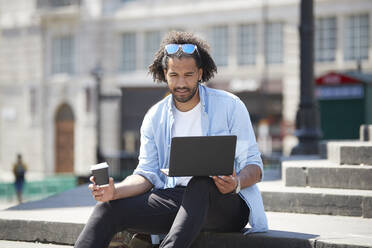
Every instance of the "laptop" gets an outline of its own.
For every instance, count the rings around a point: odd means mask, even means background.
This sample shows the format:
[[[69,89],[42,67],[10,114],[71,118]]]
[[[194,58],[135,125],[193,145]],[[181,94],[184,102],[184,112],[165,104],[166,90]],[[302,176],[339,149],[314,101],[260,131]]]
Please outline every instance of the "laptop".
[[[171,145],[171,149],[169,163],[169,169],[161,169],[161,172],[168,176],[174,177],[187,176],[209,176],[232,175],[234,164],[236,143],[237,137],[232,135],[227,136],[200,136],[178,137],[172,138]]]

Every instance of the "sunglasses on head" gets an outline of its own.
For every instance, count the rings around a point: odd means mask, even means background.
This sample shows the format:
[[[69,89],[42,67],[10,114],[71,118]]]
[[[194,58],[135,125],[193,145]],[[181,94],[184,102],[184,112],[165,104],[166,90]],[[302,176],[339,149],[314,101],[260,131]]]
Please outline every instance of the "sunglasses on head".
[[[179,50],[180,49],[182,49],[182,52],[186,54],[193,54],[196,50],[198,54],[198,51],[197,46],[193,44],[168,44],[165,46],[165,50],[168,55],[176,54]]]

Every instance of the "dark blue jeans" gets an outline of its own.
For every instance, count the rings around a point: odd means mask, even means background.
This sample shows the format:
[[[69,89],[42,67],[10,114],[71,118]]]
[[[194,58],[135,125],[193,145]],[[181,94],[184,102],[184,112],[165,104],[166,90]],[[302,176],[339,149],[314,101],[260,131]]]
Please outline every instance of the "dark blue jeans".
[[[239,231],[247,224],[249,216],[249,209],[243,200],[237,194],[221,194],[210,177],[193,177],[190,181],[187,187],[179,187],[168,189],[157,189],[138,196],[97,204],[91,216],[75,244],[76,248],[108,247],[109,244],[115,233],[125,230],[143,233],[156,234],[167,234],[159,247],[190,247],[193,242],[202,230],[220,232],[234,232]]]

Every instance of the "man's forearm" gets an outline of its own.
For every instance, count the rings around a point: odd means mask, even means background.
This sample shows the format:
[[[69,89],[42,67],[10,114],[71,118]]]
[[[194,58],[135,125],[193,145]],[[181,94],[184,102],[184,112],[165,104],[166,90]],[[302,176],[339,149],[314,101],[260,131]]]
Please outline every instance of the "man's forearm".
[[[248,165],[241,170],[238,176],[240,181],[241,187],[241,188],[245,188],[251,186],[256,183],[260,182],[262,177],[260,167],[256,165]]]
[[[129,176],[121,182],[116,184],[115,185],[114,200],[124,198],[130,197],[142,194],[150,190],[153,186],[145,177],[138,175],[132,175],[130,176]]]

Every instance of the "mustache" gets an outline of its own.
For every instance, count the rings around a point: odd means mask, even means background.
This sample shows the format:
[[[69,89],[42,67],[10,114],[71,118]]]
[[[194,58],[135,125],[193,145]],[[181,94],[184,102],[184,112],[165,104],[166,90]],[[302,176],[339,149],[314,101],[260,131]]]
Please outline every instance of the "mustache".
[[[178,88],[174,88],[173,91],[184,90],[191,91],[191,89],[186,87],[176,87]]]

